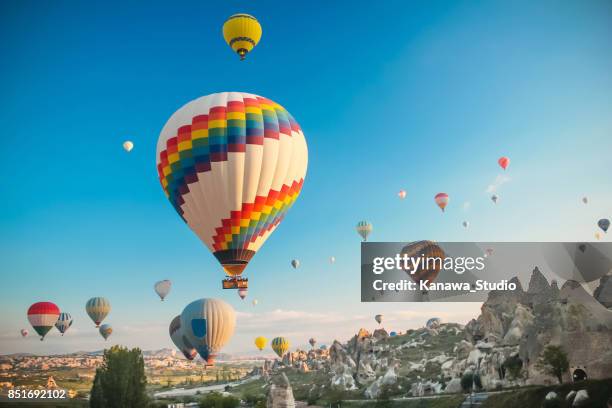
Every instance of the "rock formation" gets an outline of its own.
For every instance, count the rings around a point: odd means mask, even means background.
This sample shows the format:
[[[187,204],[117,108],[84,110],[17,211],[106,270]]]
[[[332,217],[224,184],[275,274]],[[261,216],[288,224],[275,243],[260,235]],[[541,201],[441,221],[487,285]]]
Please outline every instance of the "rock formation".
[[[271,386],[268,395],[266,406],[268,408],[295,408],[295,402],[291,386],[285,373],[282,373],[273,377]]]

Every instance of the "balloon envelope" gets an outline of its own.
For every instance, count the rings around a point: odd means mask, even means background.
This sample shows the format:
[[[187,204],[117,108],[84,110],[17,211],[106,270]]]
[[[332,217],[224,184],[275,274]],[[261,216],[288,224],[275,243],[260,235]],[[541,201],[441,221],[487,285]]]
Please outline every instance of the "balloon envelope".
[[[187,359],[191,361],[194,360],[197,355],[197,351],[186,339],[181,329],[180,315],[177,315],[171,322],[169,328],[169,332],[171,339],[175,345],[184,356]]]
[[[205,96],[190,102],[174,113],[162,129],[157,146],[157,166],[159,179],[165,194],[176,211],[219,261],[227,275],[236,276],[242,274],[248,263],[280,223],[300,193],[306,172],[308,157],[306,141],[299,125],[282,106],[266,98],[251,94],[235,92],[226,92]]]
[[[309,344],[313,347],[314,347],[316,343],[316,339],[312,338],[309,339]]]
[[[507,157],[503,156],[498,159],[498,163],[502,169],[506,170],[506,169],[510,163],[510,159]]]
[[[125,141],[123,144],[123,147],[126,152],[130,152],[132,150],[134,146],[133,142],[129,141]]]
[[[416,270],[413,271],[410,266],[405,270],[416,283],[427,280],[432,283],[437,277],[443,265],[446,256],[443,250],[435,243],[431,241],[417,241],[406,246],[401,250],[402,255],[407,255],[408,257],[417,258],[423,257],[424,262],[420,262]]]
[[[441,321],[439,318],[435,317],[434,318],[430,318],[426,323],[426,327],[430,329],[434,329],[440,326],[441,322]]]
[[[446,207],[447,206],[449,202],[449,198],[448,194],[444,193],[438,193],[434,198],[436,203],[440,209],[444,212]]]
[[[404,190],[400,190],[397,194],[400,199],[405,199],[405,198],[407,194],[408,193]]]
[[[290,344],[288,340],[284,337],[277,337],[272,340],[271,344],[272,350],[276,353],[281,359],[285,353],[289,350]]]
[[[227,303],[219,299],[204,298],[192,302],[184,308],[181,314],[181,322],[183,332],[189,344],[193,345],[202,359],[211,364],[214,362],[215,356],[230,339],[234,333],[236,322],[235,310]]]
[[[24,329],[22,329],[21,328],[20,333],[22,337],[27,337],[29,333],[28,330]]]
[[[238,290],[238,294],[241,299],[245,299],[248,293],[248,290],[245,288],[241,288]]]
[[[300,261],[295,259],[291,261],[291,264],[294,269],[297,269],[300,265]]]
[[[254,341],[255,345],[260,351],[264,349],[265,348],[267,344],[267,340],[265,337],[261,336],[257,337],[256,337]]]
[[[230,16],[223,25],[223,35],[226,42],[232,49],[235,52],[239,55],[241,60],[244,60],[246,56],[260,41],[262,33],[262,29],[260,24],[256,18],[248,14],[241,13]]]
[[[113,331],[112,327],[108,324],[104,324],[99,327],[99,332],[104,339],[107,340],[107,338],[111,335]]]
[[[491,200],[494,201],[492,202],[496,204],[499,198],[496,194],[493,194],[491,197]]]
[[[73,320],[70,314],[62,312],[58,317],[58,319],[55,324],[55,326],[62,335],[70,328],[73,322]]]
[[[356,228],[357,233],[361,236],[364,242],[367,241],[368,236],[369,236],[373,229],[373,227],[371,223],[367,221],[361,221],[357,223]]]
[[[464,228],[468,228],[470,224],[469,223],[468,221],[463,221],[462,225],[463,225]]]
[[[333,263],[331,264],[335,263],[336,259],[334,256],[331,256],[329,259],[330,263]]]
[[[252,303],[254,307],[255,306],[258,304],[258,300],[257,299],[253,299]]]
[[[375,316],[375,321],[380,324],[382,323],[383,316],[382,314],[378,314],[376,315]]]
[[[60,314],[59,308],[53,302],[37,302],[30,306],[27,313],[28,320],[34,329],[41,337],[41,342],[46,335],[54,326]]]
[[[163,302],[164,299],[169,293],[171,289],[172,283],[170,280],[163,280],[155,283],[154,288],[155,291]]]
[[[601,228],[606,233],[609,228],[610,224],[610,220],[605,218],[599,220],[598,223],[599,228]]]
[[[99,327],[101,323],[111,310],[111,306],[109,301],[102,297],[95,297],[88,300],[86,304],[86,311],[88,315],[92,320],[95,323],[96,327]]]
[[[582,198],[582,201],[584,204],[588,204],[588,196],[587,198],[586,196]]]

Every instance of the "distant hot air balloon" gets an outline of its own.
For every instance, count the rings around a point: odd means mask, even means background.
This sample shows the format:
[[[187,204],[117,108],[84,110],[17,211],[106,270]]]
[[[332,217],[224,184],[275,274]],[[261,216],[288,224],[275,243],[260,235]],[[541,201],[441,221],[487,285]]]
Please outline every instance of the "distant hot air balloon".
[[[281,359],[285,353],[289,350],[290,344],[288,340],[284,337],[277,337],[272,340],[271,344],[272,350],[276,353]]]
[[[448,194],[444,193],[438,193],[435,197],[435,201],[439,208],[444,212],[446,207],[447,206],[449,201],[449,197]]]
[[[197,355],[196,349],[190,344],[189,344],[182,331],[181,326],[180,315],[177,315],[171,322],[169,328],[169,333],[172,341],[179,350],[184,356],[187,359],[191,361],[194,360]]]
[[[392,331],[389,333],[390,337],[395,337],[397,334],[397,332],[393,331]]]
[[[440,318],[434,317],[435,318],[430,318],[426,323],[426,327],[429,329],[435,329],[439,327],[441,323],[441,322]]]
[[[111,335],[113,331],[112,327],[108,324],[104,324],[99,327],[99,332],[104,339],[107,340],[107,338]]]
[[[487,248],[485,251],[485,257],[488,257],[492,255],[494,251],[492,248]]]
[[[260,351],[264,349],[265,348],[267,344],[267,340],[265,337],[261,336],[257,337],[256,337],[254,341],[255,345]]]
[[[70,314],[62,312],[58,317],[57,322],[56,320],[55,326],[62,335],[63,336],[66,331],[70,328],[73,322],[73,320]]]
[[[356,228],[357,233],[361,236],[364,242],[367,241],[367,237],[369,236],[373,229],[373,228],[372,224],[367,221],[361,221],[357,223]]]
[[[397,194],[400,199],[405,199],[405,198],[407,194],[408,193],[404,190],[400,190]]]
[[[434,282],[443,266],[446,256],[443,250],[435,243],[431,241],[417,241],[405,246],[401,251],[402,255],[406,255],[413,258],[422,258],[424,259],[414,271],[410,268],[405,270],[410,276],[417,284],[422,281]]]
[[[336,259],[334,256],[331,256],[329,259],[330,263],[333,264],[335,263]]]
[[[498,159],[498,163],[502,169],[506,170],[506,169],[510,163],[510,159],[509,158],[504,156],[505,157],[501,157]]]
[[[252,304],[254,306],[256,306],[258,303],[258,299],[253,299]]]
[[[223,36],[228,45],[239,55],[241,60],[244,60],[246,56],[260,41],[262,34],[262,28],[257,19],[249,14],[240,13],[230,16],[223,25]]]
[[[20,333],[22,337],[27,337],[29,333],[28,330],[24,329],[22,329],[21,328]]]
[[[605,234],[607,231],[610,225],[610,220],[606,218],[603,218],[599,220],[597,224],[598,224],[599,228],[603,230]]]
[[[300,261],[295,259],[294,258],[291,262],[291,266],[295,269],[299,268],[300,264]]]
[[[154,288],[155,292],[157,293],[161,300],[162,302],[165,298],[169,293],[171,289],[172,283],[170,280],[163,280],[155,283]]]
[[[176,211],[218,260],[229,278],[223,282],[223,288],[234,289],[248,286],[248,280],[239,278],[249,262],[279,224],[300,193],[306,172],[308,157],[306,141],[299,125],[283,107],[273,101],[256,95],[236,92],[226,92],[205,96],[190,102],[174,113],[162,129],[157,146],[157,165],[160,182],[166,195]]]
[[[588,204],[588,197],[584,196],[582,199],[582,201],[584,204]]]
[[[95,297],[88,300],[86,304],[86,311],[88,315],[94,322],[97,328],[101,323],[111,310],[111,306],[109,301],[102,297]]]
[[[245,299],[248,293],[248,290],[246,288],[242,288],[238,290],[238,294],[241,299]]]
[[[133,142],[132,142],[128,140],[123,143],[123,147],[125,151],[129,153],[133,149],[134,145]]]
[[[463,227],[467,229],[468,228],[469,228],[470,223],[467,221],[463,221],[462,226],[463,224]]]
[[[597,232],[594,235],[597,240],[601,240],[602,236],[601,233]]]
[[[379,314],[375,315],[375,321],[379,324],[381,324],[383,319],[383,315],[382,314]]]
[[[59,308],[54,303],[48,302],[37,302],[30,306],[27,313],[28,319],[34,329],[41,337],[41,342],[46,335],[54,326],[59,316],[60,312]]]
[[[497,204],[498,199],[499,199],[498,195],[494,194],[491,197],[492,202],[495,204]]]
[[[181,322],[183,332],[188,342],[194,346],[201,358],[211,365],[214,363],[215,356],[230,339],[234,333],[236,322],[235,312],[231,305],[219,299],[204,298],[192,302],[184,308],[181,314]]]
[[[312,338],[309,339],[309,344],[314,348],[316,343],[316,339]]]

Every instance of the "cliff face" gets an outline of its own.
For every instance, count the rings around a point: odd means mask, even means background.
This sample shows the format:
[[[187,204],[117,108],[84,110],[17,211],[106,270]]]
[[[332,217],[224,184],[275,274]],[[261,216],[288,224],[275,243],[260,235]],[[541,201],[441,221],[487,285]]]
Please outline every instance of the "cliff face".
[[[549,344],[559,345],[567,352],[570,362],[570,369],[579,367],[586,371],[589,378],[607,378],[612,371],[612,312],[594,298],[576,281],[567,281],[560,290],[555,282],[549,283],[537,268],[533,271],[527,292],[520,287],[514,293],[504,292],[491,292],[481,309],[481,315],[466,326],[466,338],[473,343],[483,340],[491,344],[491,349],[483,359],[485,372],[495,373],[508,354],[518,354],[522,361],[527,374],[526,383],[548,383],[554,380],[537,370],[536,363],[544,348]]]

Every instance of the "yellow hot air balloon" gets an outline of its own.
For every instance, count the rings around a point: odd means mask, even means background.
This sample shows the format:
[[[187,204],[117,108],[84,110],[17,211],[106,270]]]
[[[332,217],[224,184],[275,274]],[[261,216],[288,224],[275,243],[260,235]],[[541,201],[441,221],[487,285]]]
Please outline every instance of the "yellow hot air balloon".
[[[282,337],[277,337],[272,340],[271,345],[271,346],[273,350],[278,356],[282,358],[285,353],[289,350],[290,344],[288,340],[286,338]]]
[[[261,38],[262,32],[262,27],[256,18],[248,14],[241,13],[230,16],[223,25],[223,36],[228,45],[239,55],[241,60],[245,59],[247,53],[249,52],[257,45]]]
[[[256,340],[254,342],[256,346],[260,351],[264,349],[267,343],[267,339],[265,337],[261,336],[258,337],[254,339]]]

